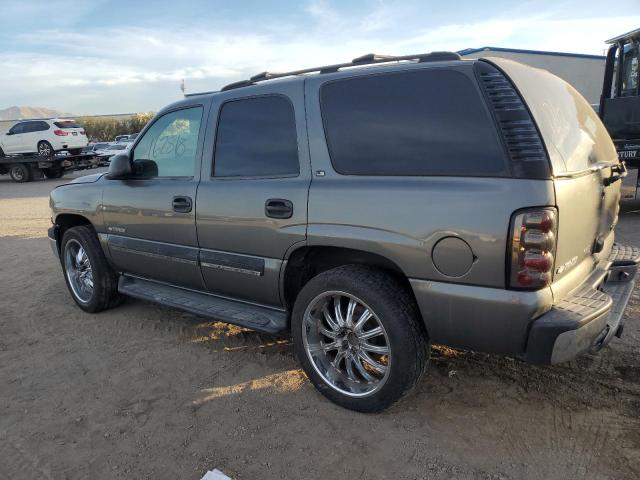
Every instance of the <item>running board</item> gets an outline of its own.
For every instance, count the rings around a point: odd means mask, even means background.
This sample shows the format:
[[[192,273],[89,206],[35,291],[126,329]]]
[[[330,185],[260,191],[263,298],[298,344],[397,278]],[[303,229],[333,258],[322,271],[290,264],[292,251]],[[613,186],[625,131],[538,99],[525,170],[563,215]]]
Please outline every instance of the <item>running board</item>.
[[[118,291],[123,294],[132,297],[157,303],[182,310],[201,316],[267,333],[276,333],[287,329],[288,323],[288,317],[286,312],[265,307],[244,303],[215,296],[171,286],[133,277],[121,276],[118,283]]]

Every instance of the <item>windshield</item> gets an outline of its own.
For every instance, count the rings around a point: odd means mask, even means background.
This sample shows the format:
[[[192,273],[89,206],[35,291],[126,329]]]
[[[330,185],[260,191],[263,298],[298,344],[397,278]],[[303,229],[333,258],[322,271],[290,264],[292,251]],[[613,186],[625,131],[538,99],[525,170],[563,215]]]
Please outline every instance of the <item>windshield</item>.
[[[126,145],[114,145],[107,148],[109,150],[122,150],[126,148]]]

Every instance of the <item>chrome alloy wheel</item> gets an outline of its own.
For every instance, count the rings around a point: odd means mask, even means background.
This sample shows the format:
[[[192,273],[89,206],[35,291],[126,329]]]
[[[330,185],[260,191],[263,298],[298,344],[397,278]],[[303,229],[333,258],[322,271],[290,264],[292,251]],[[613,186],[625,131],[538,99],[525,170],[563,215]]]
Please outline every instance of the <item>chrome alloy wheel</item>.
[[[385,383],[389,375],[391,363],[391,354],[390,343],[385,329],[373,310],[360,299],[348,293],[337,291],[329,291],[321,294],[312,300],[305,311],[302,326],[302,335],[305,351],[315,370],[330,387],[350,397],[365,397],[379,390]]]
[[[71,239],[66,243],[64,255],[64,259],[66,275],[74,295],[81,303],[88,303],[91,299],[93,292],[94,285],[92,267],[87,254],[83,246],[76,239]]]

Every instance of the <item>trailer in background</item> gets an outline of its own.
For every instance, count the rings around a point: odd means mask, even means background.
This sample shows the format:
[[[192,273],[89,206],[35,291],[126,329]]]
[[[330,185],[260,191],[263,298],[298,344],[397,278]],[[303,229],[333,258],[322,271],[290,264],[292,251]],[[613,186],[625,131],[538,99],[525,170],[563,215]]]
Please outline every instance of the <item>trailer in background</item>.
[[[0,157],[0,175],[8,174],[13,181],[21,183],[48,178],[54,179],[61,178],[64,174],[72,171],[96,168],[100,165],[100,161],[96,155],[92,154],[80,154],[78,155],[56,155],[48,157],[33,155],[29,156],[17,155]]]

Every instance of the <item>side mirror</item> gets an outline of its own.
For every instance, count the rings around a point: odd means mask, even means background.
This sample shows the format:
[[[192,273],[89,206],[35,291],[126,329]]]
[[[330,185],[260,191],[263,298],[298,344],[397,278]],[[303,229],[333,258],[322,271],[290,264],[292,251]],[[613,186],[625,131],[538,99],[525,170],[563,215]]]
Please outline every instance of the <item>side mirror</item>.
[[[121,153],[123,154],[118,154],[112,157],[110,162],[109,169],[107,177],[114,180],[123,180],[132,177],[132,170],[131,161],[129,153]]]

